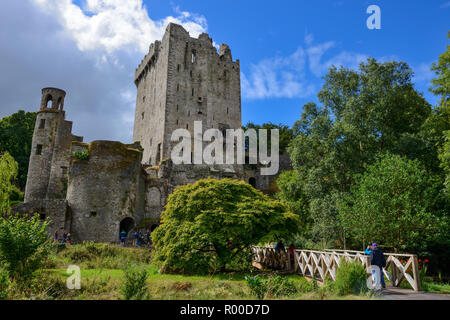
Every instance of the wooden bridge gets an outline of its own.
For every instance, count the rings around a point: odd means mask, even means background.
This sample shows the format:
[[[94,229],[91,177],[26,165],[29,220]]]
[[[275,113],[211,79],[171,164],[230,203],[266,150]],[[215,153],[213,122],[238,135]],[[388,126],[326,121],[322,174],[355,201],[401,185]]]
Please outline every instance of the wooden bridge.
[[[339,267],[342,260],[349,261],[356,261],[362,264],[370,274],[370,257],[361,251],[348,250],[328,249],[323,251],[307,250],[295,250],[294,257],[290,257],[288,249],[282,250],[278,250],[272,247],[260,247],[256,246],[252,248],[253,254],[253,262],[254,266],[261,268],[290,271],[308,277],[323,281],[327,278],[334,282],[336,278],[336,271]],[[414,291],[420,291],[421,289],[417,256],[412,254],[406,254],[384,253],[386,261],[386,267],[382,269],[384,273],[393,287],[399,287],[404,279],[409,284]],[[401,260],[406,261],[405,265]]]

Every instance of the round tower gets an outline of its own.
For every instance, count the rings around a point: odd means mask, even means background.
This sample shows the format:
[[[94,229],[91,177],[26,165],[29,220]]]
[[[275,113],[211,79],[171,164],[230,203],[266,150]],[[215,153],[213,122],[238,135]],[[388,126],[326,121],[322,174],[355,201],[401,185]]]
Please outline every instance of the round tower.
[[[25,203],[32,200],[47,199],[47,189],[49,182],[52,165],[52,161],[55,145],[56,137],[62,121],[64,121],[64,113],[63,109],[66,92],[60,89],[54,88],[44,88],[42,91],[42,96],[40,110],[38,111],[33,135],[31,152],[30,156],[26,187],[25,192]]]

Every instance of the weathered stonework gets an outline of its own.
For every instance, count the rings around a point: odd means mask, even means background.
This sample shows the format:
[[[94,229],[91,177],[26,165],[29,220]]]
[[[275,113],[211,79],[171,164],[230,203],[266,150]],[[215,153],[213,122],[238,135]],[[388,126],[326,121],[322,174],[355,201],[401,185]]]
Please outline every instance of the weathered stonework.
[[[135,79],[137,94],[133,144],[127,144],[111,141],[95,141],[83,144],[83,138],[71,135],[72,123],[65,120],[64,99],[66,94],[62,89],[46,88],[42,90],[41,107],[37,117],[32,146],[24,203],[12,209],[23,214],[39,213],[42,218],[50,217],[52,223],[49,228],[49,234],[58,229],[64,229],[71,233],[73,242],[89,241],[108,242],[118,242],[121,229],[129,233],[140,228],[153,229],[158,226],[161,215],[169,195],[176,187],[210,177],[219,179],[226,177],[245,180],[261,190],[269,192],[275,177],[260,176],[258,165],[175,165],[169,159],[172,148],[171,135],[176,128],[188,129],[193,137],[194,121],[203,121],[203,129],[216,128],[221,130],[241,128],[240,60],[233,61],[228,45],[222,44],[218,53],[208,34],[201,34],[198,39],[192,38],[183,27],[170,23],[162,40],[151,44],[149,51],[136,70]],[[289,169],[289,165],[281,157],[281,169]],[[79,153],[89,155],[85,160]]]

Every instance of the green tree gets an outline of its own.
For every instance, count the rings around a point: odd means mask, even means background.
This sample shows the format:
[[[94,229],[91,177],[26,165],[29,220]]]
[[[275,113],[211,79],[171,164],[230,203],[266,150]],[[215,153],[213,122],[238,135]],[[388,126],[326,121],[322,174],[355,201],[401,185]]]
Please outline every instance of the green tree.
[[[250,129],[255,129],[258,135],[258,129],[264,129],[268,130],[267,139],[268,137],[268,150],[270,150],[271,143],[270,134],[271,129],[279,129],[279,151],[281,155],[286,152],[289,145],[294,136],[292,129],[289,128],[289,126],[281,124],[277,125],[272,123],[263,123],[262,125],[258,125],[251,122],[242,127],[244,131]]]
[[[5,266],[8,271],[11,278],[16,279],[25,280],[30,278],[35,270],[37,270],[43,262],[44,258],[48,255],[48,237],[46,229],[49,223],[48,221],[41,221],[38,214],[32,217],[21,217],[17,215],[0,216],[0,260]]]
[[[21,110],[9,116],[5,117],[0,120],[0,154],[7,152],[11,154],[18,163],[19,167],[18,176],[18,181],[19,187],[23,190],[25,188],[31,149],[32,139],[36,118],[36,113],[25,112]]]
[[[374,59],[369,59],[364,63],[360,63],[359,70],[331,67],[325,78],[325,82],[318,96],[320,105],[311,102],[304,105],[301,119],[294,124],[293,131],[295,136],[288,149],[297,176],[295,181],[300,181],[301,189],[299,203],[308,210],[307,214],[313,222],[310,236],[323,244],[337,240],[343,246],[346,236],[337,219],[336,201],[345,193],[349,191],[354,182],[354,174],[365,172],[365,165],[373,163],[379,154],[389,152],[414,158],[419,154],[426,154],[423,141],[415,137],[420,131],[423,124],[432,112],[432,108],[415,89],[411,80],[413,73],[405,62],[393,62],[379,63]],[[281,194],[286,199],[298,196],[286,194],[298,191],[299,187],[280,181]],[[408,143],[412,136],[415,143]]]
[[[270,198],[242,181],[227,179],[220,180],[212,179],[204,179],[193,184],[177,187],[169,197],[165,210],[162,214],[161,220],[162,224],[154,233],[153,238],[156,248],[154,255],[154,261],[161,266],[163,271],[169,271],[193,273],[203,273],[229,269],[237,270],[249,267],[251,262],[250,247],[259,243],[275,240],[295,233],[298,229],[298,219],[296,215],[287,211],[281,203]]]
[[[374,241],[397,249],[416,252],[426,246],[427,242],[435,238],[443,226],[440,218],[433,214],[432,209],[437,198],[439,191],[432,176],[429,176],[419,161],[407,159],[398,155],[388,154],[381,156],[379,160],[367,167],[367,172],[355,177],[356,183],[351,189],[349,194],[338,201],[339,218],[347,231],[364,244],[368,241]]]
[[[445,134],[446,140],[440,152],[439,157],[441,161],[441,165],[443,169],[444,169],[446,174],[445,181],[445,188],[448,196],[449,194],[450,196],[450,130],[449,130],[445,132]]]
[[[440,105],[449,107],[450,95],[450,45],[447,45],[447,49],[445,53],[444,53],[439,56],[438,63],[433,63],[431,70],[435,72],[436,78],[432,79],[431,83],[432,83],[431,91],[436,95],[441,96]],[[450,33],[449,31],[446,37],[450,39]]]
[[[0,215],[5,212],[10,206],[11,196],[16,190],[13,183],[17,177],[18,165],[14,159],[10,154],[6,152],[0,158]]]

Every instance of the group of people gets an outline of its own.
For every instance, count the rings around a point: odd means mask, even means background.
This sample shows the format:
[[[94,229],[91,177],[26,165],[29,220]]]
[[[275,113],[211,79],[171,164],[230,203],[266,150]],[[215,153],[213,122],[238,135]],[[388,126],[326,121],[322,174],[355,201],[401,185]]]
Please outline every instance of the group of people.
[[[71,234],[66,231],[68,230],[64,230],[62,236],[60,240],[58,230],[56,230],[54,234],[53,241],[56,243],[64,243],[71,244]],[[61,230],[63,230],[62,227]]]
[[[151,233],[149,230],[144,231],[138,230],[133,233],[133,246],[139,247],[144,246],[151,246],[152,242],[152,238]],[[120,233],[120,240],[121,246],[125,246],[125,244],[128,234],[124,229]]]

